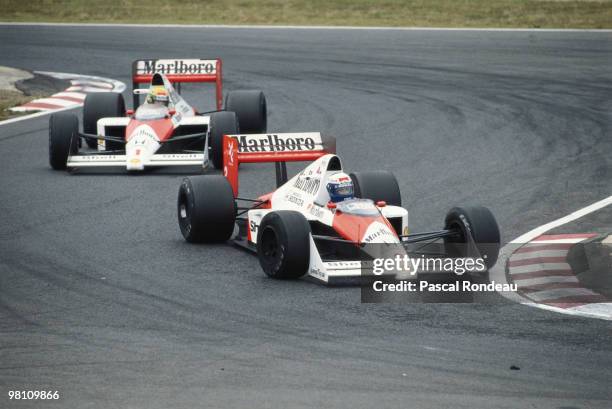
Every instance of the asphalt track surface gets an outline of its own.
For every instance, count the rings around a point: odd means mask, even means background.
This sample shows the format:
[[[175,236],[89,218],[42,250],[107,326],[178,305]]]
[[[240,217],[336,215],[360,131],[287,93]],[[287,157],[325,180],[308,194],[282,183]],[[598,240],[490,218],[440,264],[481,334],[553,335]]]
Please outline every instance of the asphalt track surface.
[[[0,407],[125,408],[261,407],[608,408],[612,406],[611,322],[562,315],[510,303],[495,295],[474,304],[363,305],[357,287],[326,288],[308,281],[283,282],[266,279],[254,257],[228,245],[200,246],[184,244],[176,222],[175,197],[183,171],[164,170],[136,176],[118,172],[79,172],[73,175],[50,170],[47,160],[47,117],[0,127]],[[268,97],[271,131],[323,131],[335,135],[347,170],[390,169],[397,175],[414,231],[441,226],[445,211],[454,204],[479,203],[490,207],[497,216],[505,242],[544,223],[610,195],[612,175],[612,34],[600,33],[271,30],[234,29],[17,27],[0,26],[2,65],[112,77],[129,83],[130,62],[137,57],[223,57],[226,89],[262,88]],[[243,193],[257,194],[273,187],[272,166],[241,167]],[[8,389],[60,390],[60,402],[7,401]],[[191,87],[186,97],[202,108],[212,105],[212,89],[204,94]]]

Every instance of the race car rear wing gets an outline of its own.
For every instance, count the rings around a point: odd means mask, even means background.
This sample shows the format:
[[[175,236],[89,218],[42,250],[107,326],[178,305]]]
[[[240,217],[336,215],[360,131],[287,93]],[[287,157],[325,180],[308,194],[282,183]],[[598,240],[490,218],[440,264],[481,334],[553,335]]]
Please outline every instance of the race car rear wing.
[[[324,136],[317,132],[305,133],[256,134],[244,135],[223,135],[223,153],[224,175],[231,184],[235,197],[238,197],[238,169],[240,163],[276,163],[276,177],[277,187],[288,181],[287,176],[286,162],[313,161],[324,155],[336,152],[336,139],[332,136]]]
[[[160,73],[165,75],[169,81],[176,84],[179,91],[181,83],[216,83],[216,106],[218,110],[222,109],[223,98],[222,89],[222,63],[221,59],[214,59],[210,60],[202,59],[142,59],[132,62],[132,83],[133,89],[138,88],[138,84],[145,83],[150,83],[154,73]],[[139,96],[134,94],[134,110],[139,104]]]

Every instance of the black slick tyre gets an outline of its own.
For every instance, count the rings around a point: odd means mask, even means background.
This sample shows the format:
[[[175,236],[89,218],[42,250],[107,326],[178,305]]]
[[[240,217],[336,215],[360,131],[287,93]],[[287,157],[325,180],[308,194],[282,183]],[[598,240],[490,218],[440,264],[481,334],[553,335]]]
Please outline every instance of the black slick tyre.
[[[210,150],[209,151],[212,162],[215,169],[223,169],[223,135],[234,135],[239,133],[240,131],[236,114],[233,112],[224,111],[211,114],[210,119],[209,146]]]
[[[97,134],[97,121],[102,118],[111,117],[124,117],[126,113],[125,108],[125,104],[122,94],[111,92],[101,92],[97,93],[88,94],[84,102],[83,113],[83,131],[87,134]],[[124,143],[106,142],[106,150],[119,150],[124,149]],[[89,138],[84,138],[87,146],[93,149],[97,149],[97,140]],[[124,137],[123,133],[116,135],[106,135],[111,136]]]
[[[67,166],[68,155],[77,153],[78,149],[78,118],[73,113],[53,113],[49,120],[49,162],[51,167],[56,170],[65,170]]]
[[[233,91],[228,93],[225,102],[225,110],[235,112],[239,122],[239,126],[242,133],[251,134],[263,134],[267,132],[267,103],[263,92],[258,90],[243,90],[241,91]]]
[[[310,226],[307,220],[300,212],[284,210],[271,212],[264,216],[259,226],[257,238],[257,253],[261,267],[268,276],[279,279],[298,279],[307,273],[309,265],[310,253]]]
[[[221,175],[203,175],[184,178],[180,186],[178,196],[178,221],[181,232],[186,241],[193,243],[210,242],[222,242],[228,240],[233,233],[236,216],[236,208],[232,189],[230,183]]]
[[[475,206],[471,207],[454,207],[447,214],[445,220],[445,230],[455,230],[457,235],[445,238],[445,246],[450,256],[457,257],[472,257],[479,256],[483,258],[487,268],[491,268],[496,262],[498,258],[500,246],[500,233],[498,225],[492,213],[488,208],[481,206]],[[470,244],[476,245],[479,255],[473,254]],[[470,236],[474,240],[471,244]]]
[[[375,202],[380,201],[385,201],[388,205],[401,206],[401,195],[398,183],[395,177],[391,172],[381,170],[377,171],[357,172],[349,174],[354,184],[354,191],[355,197],[366,199],[370,199]]]

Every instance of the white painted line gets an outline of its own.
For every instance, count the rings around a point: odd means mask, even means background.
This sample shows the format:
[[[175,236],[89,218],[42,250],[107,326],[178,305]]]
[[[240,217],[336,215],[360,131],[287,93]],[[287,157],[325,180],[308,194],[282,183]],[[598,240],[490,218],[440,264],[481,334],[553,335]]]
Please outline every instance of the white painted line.
[[[70,87],[66,89],[66,91],[71,92],[76,92],[76,91],[85,93],[98,92],[112,92],[112,89],[95,87],[90,87],[78,85],[76,86],[70,86]]]
[[[584,305],[568,308],[569,312],[575,315],[589,316],[609,320],[610,318],[610,311],[612,311],[612,303],[592,303]]]
[[[548,290],[538,291],[530,293],[527,293],[527,296],[533,300],[539,302],[548,300],[552,300],[560,298],[568,297],[587,296],[599,296],[599,294],[585,288],[581,287],[574,288],[561,288]]]
[[[489,274],[490,280],[502,284],[508,284],[505,272],[507,261],[517,249],[521,245],[528,242],[550,230],[585,216],[612,204],[612,195],[608,197],[574,212],[566,216],[534,229],[522,235],[503,247],[500,251],[499,257],[495,266],[489,270]],[[570,315],[612,320],[612,303],[603,303],[591,304],[591,307],[584,306],[572,308],[561,308],[535,303],[515,292],[500,292],[499,294],[508,300],[528,306]]]
[[[579,29],[571,28],[567,29],[557,28],[465,28],[443,27],[393,27],[371,26],[314,26],[292,25],[232,25],[198,24],[130,24],[108,23],[61,23],[39,22],[0,22],[0,26],[33,26],[64,27],[115,27],[138,28],[175,28],[188,29],[192,28],[199,29],[252,29],[275,30],[354,30],[366,31],[368,30],[381,31],[443,31],[492,32],[583,32],[606,33],[612,32],[612,29]]]
[[[29,103],[40,103],[52,105],[55,105],[59,107],[65,107],[75,105],[79,105],[79,103],[72,101],[64,100],[66,99],[55,98],[49,97],[51,98],[43,98],[34,100]],[[23,104],[26,105],[28,104]]]
[[[73,85],[82,85],[101,88],[109,89],[113,89],[113,85],[107,82],[97,81],[84,80],[80,80],[76,79],[78,80],[73,80],[71,81]]]
[[[81,92],[89,93],[106,92],[116,92],[112,90],[113,89],[94,87],[82,87],[81,90]]]
[[[573,244],[578,243],[585,240],[588,237],[582,237],[578,238],[572,238],[560,239],[542,240],[538,240],[530,243],[537,244]]]
[[[19,106],[21,107],[13,107],[9,108],[10,111],[15,112],[32,112],[43,111],[47,112],[51,110],[59,109],[61,108],[52,108],[54,109],[48,108],[39,108],[35,109],[30,107]]]
[[[84,100],[86,98],[86,94],[77,92],[60,92],[52,95],[54,96],[52,97],[67,97]]]
[[[521,251],[535,251],[552,247],[553,246],[550,246],[551,243],[544,243],[544,244],[540,243],[540,241],[531,241],[533,242],[525,243],[518,243],[521,245],[520,248]],[[552,243],[553,244],[559,244],[559,249],[568,249],[573,246],[566,244],[568,243]]]
[[[579,283],[578,279],[574,276],[545,276],[543,277],[532,278],[522,279],[515,279],[514,281],[520,289],[522,287],[527,287],[544,284],[559,283]]]
[[[534,239],[533,242],[536,243],[543,240],[557,240],[571,238],[586,239],[597,235],[593,233],[587,233],[589,234],[584,233],[572,234],[545,234]]]
[[[526,302],[522,304],[531,307],[577,317],[582,317],[595,318],[605,320],[612,320],[612,303],[596,303],[586,304],[574,307],[566,308],[561,308],[544,304],[540,304],[531,302]],[[591,306],[594,308],[587,308]]]
[[[572,271],[570,265],[567,263],[537,263],[535,264],[525,265],[523,266],[509,267],[509,271],[511,275],[517,274],[537,272],[546,270],[549,271]]]
[[[510,258],[510,262],[515,261],[532,260],[530,259],[536,260],[540,258],[549,257],[563,257],[567,256],[568,250],[541,250],[539,251],[530,252],[514,253]]]
[[[548,231],[565,224],[578,219],[607,206],[612,204],[612,194],[611,196],[576,211],[566,216],[544,225],[537,228],[513,240],[511,243],[517,244],[530,243],[532,240]],[[538,245],[546,242],[538,241]]]

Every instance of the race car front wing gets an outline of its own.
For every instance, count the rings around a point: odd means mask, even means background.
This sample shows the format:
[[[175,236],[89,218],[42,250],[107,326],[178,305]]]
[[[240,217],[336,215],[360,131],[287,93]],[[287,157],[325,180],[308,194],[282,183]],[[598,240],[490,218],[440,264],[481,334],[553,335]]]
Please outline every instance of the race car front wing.
[[[116,155],[114,154],[108,154],[100,155],[92,154],[90,155],[87,154],[83,155],[73,155],[68,157],[67,163],[67,167],[71,168],[90,167],[113,167],[126,166],[127,160],[127,156],[123,154]],[[204,162],[204,153],[170,153],[168,154],[157,154],[153,155],[142,164],[145,166],[179,166],[202,165]]]

